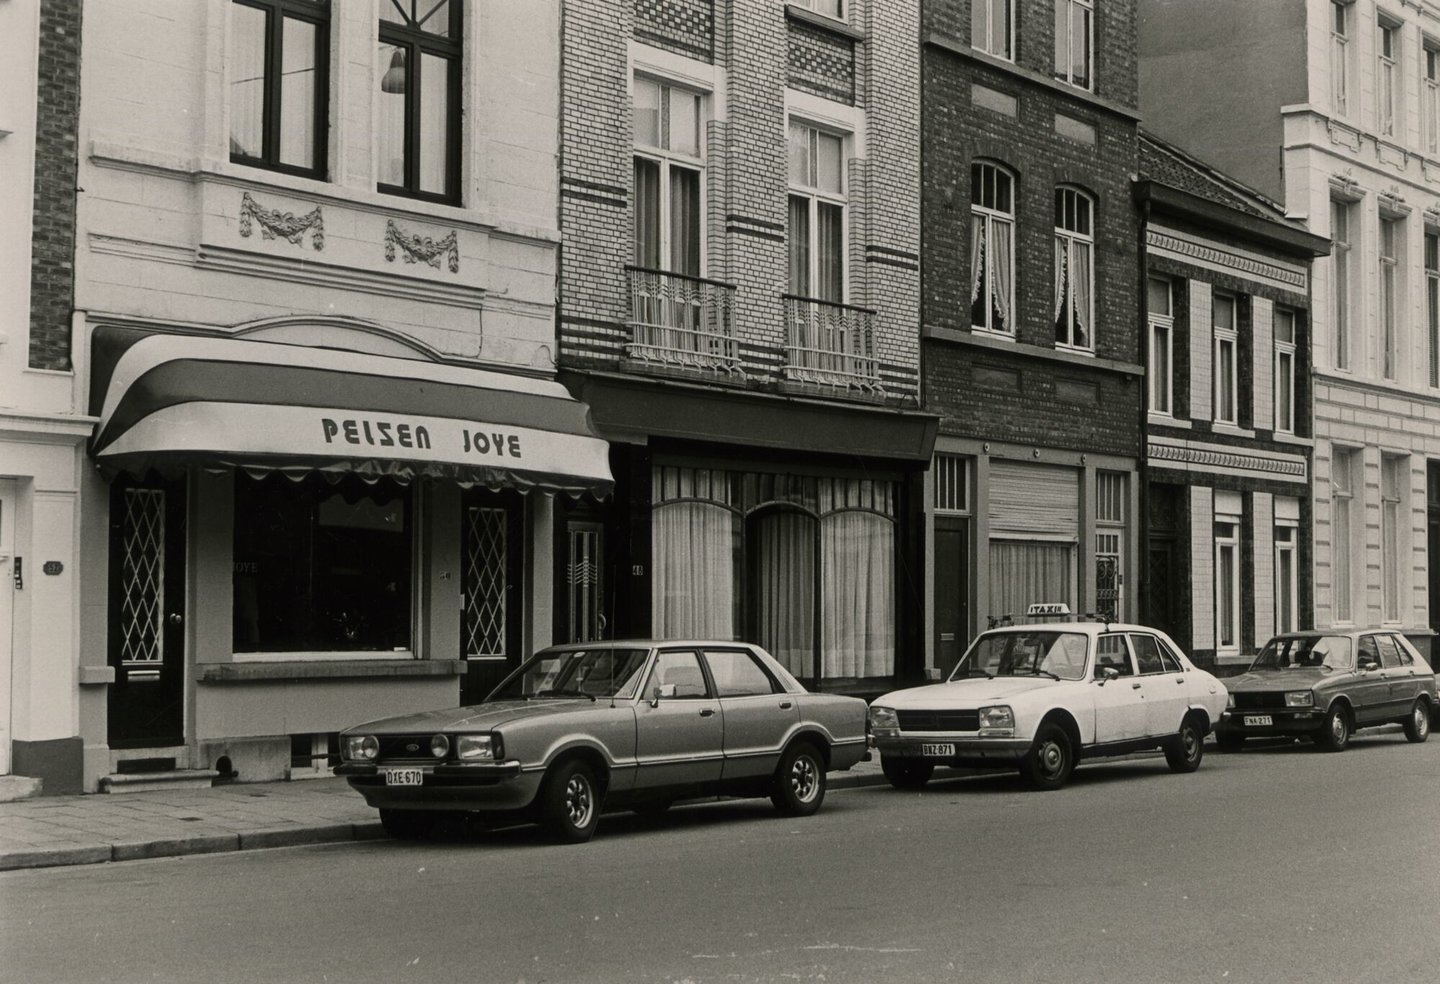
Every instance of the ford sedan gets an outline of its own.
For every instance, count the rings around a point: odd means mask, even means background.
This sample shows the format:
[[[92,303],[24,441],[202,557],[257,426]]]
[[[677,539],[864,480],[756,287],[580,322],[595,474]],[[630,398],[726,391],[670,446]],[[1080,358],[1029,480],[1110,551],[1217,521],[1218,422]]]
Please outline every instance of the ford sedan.
[[[466,813],[536,820],[560,842],[584,842],[592,837],[602,810],[621,806],[656,814],[678,799],[712,795],[768,796],[783,815],[814,814],[825,798],[827,770],[847,770],[866,756],[866,704],[857,698],[810,693],[761,647],[734,642],[641,640],[593,643],[544,649],[519,667],[478,705],[394,717],[357,726],[341,733],[342,762],[336,769],[378,812],[386,833],[400,838],[423,834],[438,820]]]

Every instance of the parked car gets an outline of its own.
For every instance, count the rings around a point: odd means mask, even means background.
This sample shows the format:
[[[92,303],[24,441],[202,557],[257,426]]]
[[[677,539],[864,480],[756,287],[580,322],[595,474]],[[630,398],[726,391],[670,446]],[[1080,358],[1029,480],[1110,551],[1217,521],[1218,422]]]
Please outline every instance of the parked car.
[[[1437,704],[1436,678],[1427,662],[1401,633],[1383,630],[1289,632],[1269,640],[1245,674],[1225,680],[1232,701],[1216,727],[1216,743],[1224,750],[1238,750],[1248,738],[1282,736],[1311,738],[1327,751],[1343,751],[1357,729],[1400,722],[1410,742],[1423,742],[1429,737],[1432,710]]]
[[[886,778],[897,788],[921,788],[937,766],[1015,766],[1033,786],[1050,791],[1065,785],[1078,761],[1161,747],[1171,770],[1188,773],[1200,767],[1204,739],[1226,707],[1226,689],[1214,676],[1195,667],[1164,632],[1137,625],[1053,620],[992,629],[977,637],[945,682],[893,692],[874,701],[870,709],[870,728]],[[1031,606],[1036,615],[1049,613],[1058,606]]]
[[[399,716],[360,725],[340,734],[343,762],[336,768],[379,814],[386,833],[396,837],[421,836],[438,820],[465,812],[536,820],[560,841],[583,842],[592,836],[602,809],[627,806],[642,812],[661,812],[678,799],[708,795],[769,796],[780,813],[802,817],[814,813],[824,800],[827,770],[846,770],[866,756],[866,704],[858,698],[810,693],[761,647],[733,642],[636,640],[545,648],[520,666],[478,705]]]

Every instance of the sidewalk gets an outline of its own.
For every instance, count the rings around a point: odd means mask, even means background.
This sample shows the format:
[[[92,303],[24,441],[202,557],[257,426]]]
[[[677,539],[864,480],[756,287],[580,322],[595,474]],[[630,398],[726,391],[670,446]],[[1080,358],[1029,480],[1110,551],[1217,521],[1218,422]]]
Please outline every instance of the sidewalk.
[[[341,778],[264,783],[238,783],[208,788],[73,796],[39,797],[0,804],[0,871],[277,847],[383,837],[377,813]],[[848,772],[830,773],[830,790],[884,783],[877,760],[861,763]]]

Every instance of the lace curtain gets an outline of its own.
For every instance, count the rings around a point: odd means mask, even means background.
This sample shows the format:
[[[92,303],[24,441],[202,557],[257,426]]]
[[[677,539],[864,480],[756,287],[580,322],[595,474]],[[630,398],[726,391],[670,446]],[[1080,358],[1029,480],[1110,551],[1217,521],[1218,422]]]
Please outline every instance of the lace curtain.
[[[825,614],[822,627],[823,676],[858,677],[890,675],[894,672],[895,637],[894,526],[889,520],[870,512],[847,511],[827,515],[821,523],[822,551],[822,609]]]
[[[657,507],[653,515],[652,538],[652,627],[658,638],[737,638],[735,561],[739,554],[738,517],[730,509],[703,502],[676,502]]]

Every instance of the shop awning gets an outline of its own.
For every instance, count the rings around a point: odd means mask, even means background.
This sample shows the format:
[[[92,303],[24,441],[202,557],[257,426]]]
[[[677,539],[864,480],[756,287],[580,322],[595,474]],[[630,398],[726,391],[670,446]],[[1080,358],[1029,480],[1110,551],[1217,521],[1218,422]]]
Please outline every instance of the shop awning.
[[[92,340],[92,406],[99,419],[90,452],[104,466],[137,474],[192,465],[302,474],[319,471],[393,477],[403,481],[429,476],[488,486],[607,495],[612,486],[607,444],[592,430],[587,407],[553,381],[433,362],[301,345],[100,326]]]

